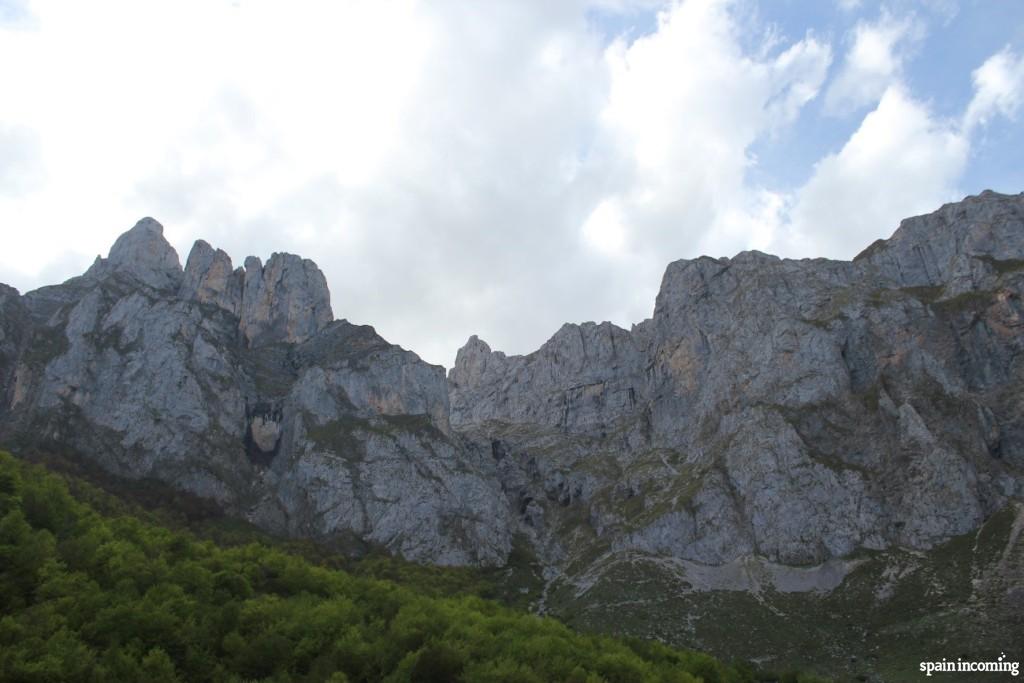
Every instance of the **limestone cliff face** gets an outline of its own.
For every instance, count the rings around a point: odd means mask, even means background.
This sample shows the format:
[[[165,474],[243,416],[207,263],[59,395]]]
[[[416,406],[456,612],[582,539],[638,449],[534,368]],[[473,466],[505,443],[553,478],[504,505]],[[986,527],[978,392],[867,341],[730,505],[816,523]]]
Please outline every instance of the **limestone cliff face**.
[[[751,554],[784,564],[813,565],[866,548],[924,548],[977,527],[986,516],[1024,492],[1024,423],[1020,387],[1024,385],[1024,305],[1024,197],[987,193],[904,222],[891,240],[877,243],[853,262],[786,260],[751,251],[729,259],[702,258],[674,262],[667,268],[652,318],[627,331],[608,324],[565,325],[539,350],[526,356],[506,356],[471,337],[449,374],[453,427],[491,446],[507,489],[519,505],[520,519],[552,563],[564,565],[582,553],[635,551],[719,565]],[[585,524],[568,535],[568,525],[582,518]]]
[[[245,268],[233,269],[230,257],[221,250],[215,250],[202,239],[195,243],[188,258],[179,293],[181,297],[216,306],[238,317],[239,332],[249,348],[282,342],[293,343],[305,341],[324,329],[333,319],[326,279],[314,262],[288,253],[274,253],[265,267],[259,258],[250,256],[245,261]]]
[[[245,275],[243,269],[233,269],[230,257],[221,249],[214,250],[206,241],[198,240],[194,245],[187,260],[179,296],[185,299],[190,299],[222,308],[235,316],[240,316],[242,309],[242,298]]]
[[[879,271],[888,279],[904,286],[953,286],[959,289],[982,289],[986,285],[996,263],[1020,258],[1020,246],[1024,224],[1020,198],[987,191],[977,196],[971,196],[958,203],[947,204],[932,214],[905,219],[890,240],[876,242],[853,260],[860,265],[873,267],[868,272]]]
[[[509,522],[503,507],[493,505],[501,495],[491,462],[449,430],[447,388],[443,370],[381,339],[371,328],[333,320],[325,280],[314,263],[286,254],[274,254],[265,267],[252,258],[244,271],[234,270],[226,254],[198,241],[183,272],[158,223],[146,218],[119,239],[107,259],[100,259],[84,276],[21,296],[8,287],[0,290],[0,378],[3,382],[0,437],[8,445],[71,451],[129,478],[154,477],[218,502],[228,510],[274,532],[382,547],[412,559],[443,564],[493,564],[503,561],[510,547]]]
[[[517,534],[529,540],[551,577],[568,577],[578,595],[612,559],[641,555],[691,566],[739,566],[751,558],[767,563],[825,567],[823,576],[800,585],[834,585],[843,576],[835,563],[861,549],[924,549],[977,527],[994,511],[1024,496],[1024,197],[985,193],[912,220],[850,262],[781,259],[756,252],[673,262],[666,270],[652,317],[626,330],[607,323],[564,326],[532,355],[507,356],[473,336],[449,373],[382,339],[371,328],[334,320],[325,278],[313,262],[285,253],[235,269],[228,255],[199,240],[182,268],[156,221],[144,218],[82,276],[23,295],[0,285],[0,441],[10,446],[71,450],[127,477],[154,477],[220,502],[226,509],[275,532],[383,547],[412,559],[445,564],[501,564]]]
[[[20,353],[24,345],[24,338],[26,331],[30,326],[27,313],[17,290],[6,285],[0,285],[0,419],[6,413],[16,394],[16,370]]]
[[[257,257],[246,258],[241,308],[241,331],[250,346],[257,346],[279,342],[301,342],[313,336],[333,319],[326,281],[322,273],[312,261],[289,254],[275,253],[264,267]]]
[[[176,252],[163,238],[163,227],[155,220],[147,217],[141,220],[130,230],[119,237],[111,249],[105,264],[107,270],[114,270],[129,274],[141,282],[158,290],[172,289],[180,285],[182,278],[182,269]]]

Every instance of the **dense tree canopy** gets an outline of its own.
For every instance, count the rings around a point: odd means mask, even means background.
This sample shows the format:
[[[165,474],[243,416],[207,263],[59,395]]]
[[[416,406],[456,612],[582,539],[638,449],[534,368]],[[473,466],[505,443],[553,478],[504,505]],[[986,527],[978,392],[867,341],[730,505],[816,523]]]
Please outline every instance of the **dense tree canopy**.
[[[659,644],[579,634],[554,620],[517,612],[475,596],[435,597],[389,582],[329,569],[261,543],[225,548],[184,531],[165,528],[132,514],[101,514],[92,504],[70,494],[64,478],[0,452],[0,670],[3,681],[333,681],[571,681],[576,683],[654,681],[670,683],[756,680],[751,671],[725,665],[706,655],[672,649]]]

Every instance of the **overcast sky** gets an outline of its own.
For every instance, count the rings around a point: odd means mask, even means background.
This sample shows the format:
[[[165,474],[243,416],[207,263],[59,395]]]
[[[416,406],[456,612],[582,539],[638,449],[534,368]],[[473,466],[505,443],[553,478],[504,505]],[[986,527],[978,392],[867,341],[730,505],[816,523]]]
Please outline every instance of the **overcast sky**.
[[[315,260],[328,277],[336,317],[374,325],[384,337],[446,367],[471,333],[510,353],[530,352],[566,322],[610,320],[626,327],[650,316],[661,275],[670,260],[758,249],[786,256],[850,258],[876,238],[890,235],[900,219],[986,189],[1024,191],[1024,2],[1009,0],[858,1],[854,0],[689,0],[677,3],[622,0],[463,0],[420,2],[0,0],[0,280],[25,291],[79,274],[142,215],[157,218],[183,260],[197,237],[225,249],[239,266],[246,256],[287,250]]]

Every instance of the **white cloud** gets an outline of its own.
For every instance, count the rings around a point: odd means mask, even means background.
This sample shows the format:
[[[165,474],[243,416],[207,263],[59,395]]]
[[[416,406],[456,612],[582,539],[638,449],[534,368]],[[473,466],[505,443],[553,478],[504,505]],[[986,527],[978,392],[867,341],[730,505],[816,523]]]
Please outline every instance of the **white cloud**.
[[[964,126],[968,131],[986,123],[994,116],[1000,115],[1011,119],[1015,117],[1024,99],[1024,57],[1016,54],[1007,47],[993,55],[972,73],[975,93],[966,111],[964,118]]]
[[[875,109],[868,113],[841,150],[818,161],[810,180],[785,201],[781,211],[744,216],[751,230],[775,235],[769,250],[796,257],[809,254],[849,259],[876,238],[889,236],[902,218],[923,213],[963,196],[957,185],[965,170],[978,128],[997,116],[1013,118],[1019,110],[1024,93],[1024,60],[1006,48],[987,59],[973,74],[974,93],[960,120],[945,120],[935,114],[926,103],[913,98],[902,83],[887,86]]]
[[[41,186],[45,179],[45,172],[40,159],[40,143],[38,135],[35,130],[24,126],[6,126],[0,123],[0,196],[21,196]]]
[[[652,267],[660,272],[666,252],[694,256],[694,247],[702,241],[717,241],[715,229],[718,213],[749,201],[745,178],[752,162],[747,150],[755,141],[792,122],[802,107],[818,93],[831,59],[830,47],[809,36],[774,56],[745,54],[740,47],[740,34],[725,2],[688,2],[662,14],[657,32],[627,45],[618,42],[607,51],[612,84],[603,116],[604,129],[619,158],[632,161],[615,194],[633,234],[628,247],[649,258]]]
[[[792,209],[786,215],[786,229],[772,246],[773,250],[790,255],[810,254],[849,259],[873,240],[891,234],[900,219],[934,210],[939,204],[955,199],[955,186],[966,164],[969,142],[957,126],[937,120],[924,104],[913,99],[900,87],[894,86],[886,90],[875,109],[866,116],[857,130],[838,153],[827,156],[817,163],[813,176],[794,196]]]
[[[581,231],[586,242],[600,252],[610,255],[614,255],[621,252],[626,245],[627,233],[624,223],[622,208],[616,200],[602,200],[590,214],[583,225]]]
[[[28,28],[32,26],[32,17],[27,4],[26,0],[0,0],[0,25],[5,25],[9,27],[15,27]]]
[[[49,180],[28,197],[0,200],[0,222],[34,227],[0,256],[1,278],[27,287],[52,277],[58,259],[72,274],[143,214],[155,215],[181,253],[202,236],[236,257],[287,249],[314,258],[328,275],[337,315],[376,325],[384,335],[438,362],[450,362],[455,348],[474,332],[511,351],[529,351],[566,320],[611,318],[625,324],[648,315],[665,261],[689,254],[716,223],[718,212],[744,199],[749,144],[791,122],[820,88],[832,53],[813,36],[776,50],[767,33],[748,55],[728,1],[695,0],[663,6],[655,34],[607,46],[587,15],[591,3],[333,2],[136,2],[109,0],[83,5],[40,0],[32,6],[38,30],[2,36],[0,59],[26,67],[0,72],[0,88],[11,97],[0,119],[36,130]],[[598,2],[603,12],[650,10],[649,2]]]
[[[840,71],[827,90],[825,98],[826,110],[833,113],[848,113],[876,103],[887,88],[901,80],[904,61],[908,53],[924,36],[923,25],[911,16],[897,18],[884,9],[875,23],[858,22],[852,33],[850,47],[845,57]]]
[[[671,259],[757,248],[802,255],[851,255],[909,213],[930,209],[954,190],[970,140],[967,132],[940,120],[898,83],[900,54],[914,29],[867,25],[885,40],[873,63],[869,51],[853,60],[888,76],[874,97],[880,101],[841,150],[820,160],[806,186],[795,191],[752,183],[753,146],[786,133],[823,89],[832,56],[831,46],[813,32],[785,44],[771,28],[747,22],[750,0],[692,0],[661,4],[653,33],[607,42],[591,11],[635,13],[652,9],[648,0],[570,0],[554,3],[440,1],[327,2],[99,0],[86,4],[36,0],[28,24],[0,31],[0,63],[21,65],[0,71],[0,131],[15,131],[17,192],[0,192],[0,223],[5,229],[0,278],[24,289],[77,274],[142,214],[159,218],[183,259],[194,238],[203,237],[241,261],[246,255],[288,250],[315,259],[328,277],[337,316],[375,325],[382,334],[435,362],[451,363],[456,348],[475,332],[507,352],[531,351],[567,320],[610,319],[625,325],[649,315],[663,268]],[[1017,108],[998,77],[976,76],[976,119]]]

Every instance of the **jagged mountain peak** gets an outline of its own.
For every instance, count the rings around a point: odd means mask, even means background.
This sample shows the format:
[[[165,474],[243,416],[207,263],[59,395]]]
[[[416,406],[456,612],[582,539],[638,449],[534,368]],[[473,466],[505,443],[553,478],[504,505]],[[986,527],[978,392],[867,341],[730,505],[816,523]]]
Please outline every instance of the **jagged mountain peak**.
[[[280,342],[299,342],[310,338],[334,320],[326,278],[314,262],[289,253],[277,252],[263,265],[254,257],[246,258],[241,303],[241,331],[251,346]]]
[[[264,266],[259,257],[250,256],[245,259],[244,268],[234,268],[230,255],[201,239],[194,243],[183,270],[176,252],[163,236],[163,225],[147,216],[117,238],[106,259],[99,257],[86,273],[83,285],[115,274],[126,275],[132,280],[169,295],[218,307],[237,317],[241,338],[251,347],[283,342],[298,343],[309,339],[334,320],[326,278],[314,261],[286,252],[274,252]],[[55,291],[41,292],[33,297],[42,302],[58,295]]]
[[[466,343],[460,348],[457,354],[462,354],[469,355],[481,353],[488,354],[492,352],[490,345],[485,341],[480,338],[475,334],[470,336]]]
[[[0,436],[68,445],[129,476],[154,476],[218,500],[264,527],[302,536],[347,533],[418,559],[449,563],[501,563],[515,534],[525,534],[546,566],[562,571],[575,559],[628,551],[716,566],[754,556],[782,564],[817,565],[864,549],[925,548],[972,529],[997,508],[1024,495],[1024,432],[1017,388],[1024,380],[1021,291],[1024,274],[1021,197],[986,193],[905,223],[889,241],[854,261],[781,259],[757,252],[669,263],[652,318],[624,330],[610,323],[565,324],[533,354],[507,356],[473,335],[462,348],[449,375],[363,329],[333,318],[326,280],[314,262],[282,252],[235,267],[227,254],[200,240],[193,247],[176,289],[155,290],[139,276],[108,286],[88,276],[26,297],[0,296],[0,368],[6,405],[0,404]],[[173,273],[169,248],[155,222],[139,224],[94,270],[125,270],[138,252],[146,274]]]
[[[115,271],[129,274],[149,286],[159,290],[173,289],[180,286],[182,277],[182,269],[177,252],[163,236],[163,226],[153,218],[145,217],[137,222],[132,228],[119,236],[111,248],[107,258],[99,263],[99,270]]]
[[[853,262],[863,266],[873,266],[883,275],[904,286],[943,286],[965,277],[976,279],[985,262],[1019,259],[1024,251],[1024,194],[1008,195],[986,190],[978,195],[970,196],[959,202],[946,204],[934,212],[905,219],[889,239],[876,241],[855,257]]]
[[[1024,193],[1013,195],[986,190],[961,201],[947,204],[932,212],[904,219],[889,238],[877,240],[849,261],[820,258],[788,259],[754,250],[742,251],[731,258],[703,256],[673,261],[666,267],[656,303],[656,311],[670,311],[702,299],[711,291],[735,290],[736,278],[750,278],[781,282],[797,291],[809,292],[816,283],[825,286],[842,286],[856,280],[874,280],[881,286],[914,287],[950,286],[950,294],[955,295],[972,288],[984,287],[989,275],[1000,267],[998,262],[1019,259],[1024,252]],[[725,279],[712,285],[722,275]]]
[[[265,265],[257,256],[247,256],[243,268],[234,268],[230,256],[221,249],[215,249],[203,240],[197,240],[190,252],[181,289],[181,296],[219,307],[239,317],[239,330],[250,347],[281,342],[298,343],[309,339],[334,320],[326,278],[314,261],[286,252],[274,252]]]
[[[652,318],[625,331],[613,326],[565,325],[534,353],[500,358],[482,345],[467,345],[449,376],[453,428],[492,439],[501,458],[542,472],[523,486],[524,514],[534,527],[558,528],[566,498],[586,508],[592,525],[618,549],[668,555],[718,565],[752,553],[790,564],[813,564],[863,548],[901,547],[924,548],[970,529],[1010,497],[1024,495],[1024,430],[1011,388],[1024,374],[1020,359],[1024,314],[1020,293],[1024,269],[1024,225],[1020,221],[1022,197],[986,193],[907,222],[871,256],[853,261],[779,258],[758,252],[680,260],[667,266]],[[907,434],[933,434],[927,441]]]
[[[501,492],[492,476],[486,476],[476,450],[467,447],[450,431],[447,387],[443,370],[384,340],[372,328],[334,320],[325,277],[313,261],[279,251],[265,262],[253,256],[237,269],[226,252],[196,240],[182,269],[158,222],[146,218],[119,238],[106,259],[99,259],[86,275],[21,296],[0,287],[0,444],[60,450],[96,460],[105,468],[128,478],[152,477],[215,501],[234,514],[281,534],[324,537],[356,547],[383,546],[406,557],[443,564],[496,564],[507,556],[511,539],[505,514],[490,507]]]
[[[243,273],[233,268],[230,256],[221,249],[215,249],[204,240],[196,240],[186,262],[181,290],[181,296],[218,306],[237,316],[241,314]]]

